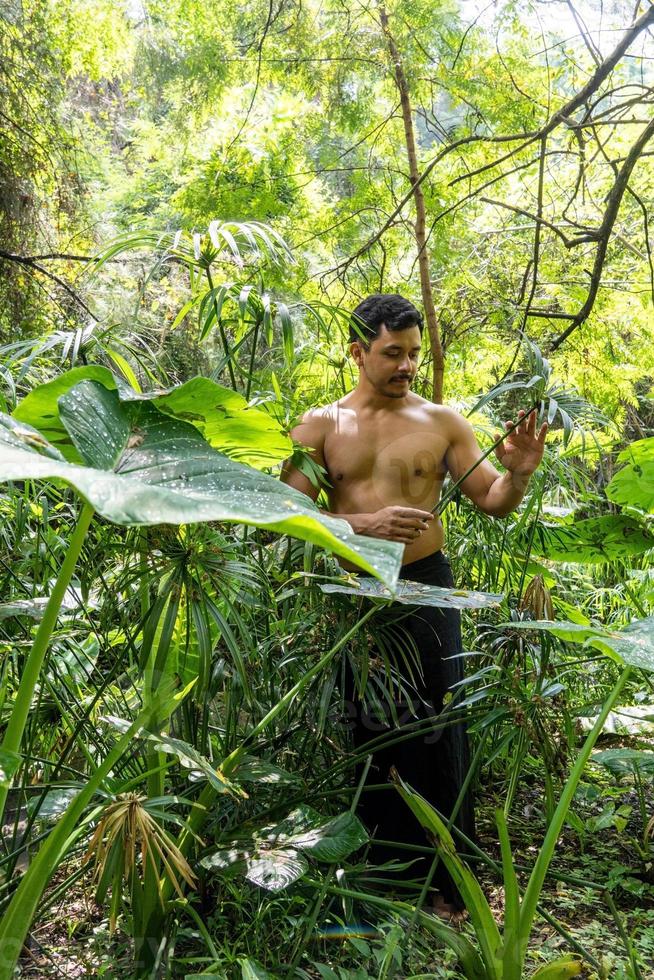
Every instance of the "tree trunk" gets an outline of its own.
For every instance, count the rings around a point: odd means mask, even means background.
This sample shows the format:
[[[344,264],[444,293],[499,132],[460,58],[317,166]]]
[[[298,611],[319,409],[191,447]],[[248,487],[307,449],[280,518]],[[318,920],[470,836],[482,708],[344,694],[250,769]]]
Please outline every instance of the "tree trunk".
[[[410,177],[416,211],[414,230],[417,248],[422,299],[425,317],[429,335],[433,364],[433,401],[441,404],[443,393],[444,357],[430,279],[430,258],[426,237],[426,213],[424,197],[421,185],[410,95],[400,55],[389,27],[388,16],[385,7],[379,5],[379,11],[381,24],[393,65],[395,81],[400,97]]]

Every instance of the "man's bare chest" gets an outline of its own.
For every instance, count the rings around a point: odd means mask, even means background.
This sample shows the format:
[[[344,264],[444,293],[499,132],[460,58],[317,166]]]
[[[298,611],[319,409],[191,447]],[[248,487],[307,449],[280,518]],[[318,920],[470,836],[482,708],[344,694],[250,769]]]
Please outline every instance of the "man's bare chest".
[[[390,490],[404,491],[417,482],[422,488],[443,481],[448,442],[432,425],[384,423],[366,426],[354,418],[344,419],[327,434],[324,446],[324,457],[332,486],[361,483],[371,480],[385,485]]]

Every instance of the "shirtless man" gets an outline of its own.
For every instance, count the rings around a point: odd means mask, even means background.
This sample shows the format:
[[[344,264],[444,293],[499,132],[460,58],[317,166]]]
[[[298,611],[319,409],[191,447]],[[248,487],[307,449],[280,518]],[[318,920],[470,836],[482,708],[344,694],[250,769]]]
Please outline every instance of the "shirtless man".
[[[357,387],[337,402],[307,412],[291,434],[293,439],[312,449],[312,457],[326,469],[330,485],[328,492],[331,515],[348,521],[356,533],[404,543],[403,564],[409,564],[442,548],[444,528],[431,512],[437,503],[447,470],[456,482],[482,455],[471,426],[457,411],[428,401],[410,391],[418,366],[421,347],[422,316],[409,302],[396,295],[374,295],[363,301],[353,314],[368,326],[369,340],[367,346],[351,327],[350,352],[360,372]],[[536,433],[535,411],[499,445],[495,454],[506,471],[501,475],[487,458],[461,485],[462,490],[483,512],[496,517],[506,516],[521,502],[530,476],[542,460],[547,423]],[[299,470],[286,466],[282,479],[315,500],[319,492]]]
[[[308,411],[290,435],[311,450],[311,455],[328,473],[329,514],[346,520],[356,533],[401,542],[404,546],[402,577],[452,587],[449,566],[442,552],[443,530],[440,520],[433,515],[447,471],[456,482],[482,456],[471,425],[457,411],[428,401],[411,391],[421,352],[422,318],[418,310],[400,295],[373,295],[364,300],[354,311],[350,331],[350,352],[360,372],[357,387],[333,404]],[[521,502],[530,477],[542,460],[547,423],[536,433],[536,412],[527,417],[521,412],[521,422],[494,451],[505,472],[501,475],[487,458],[461,484],[462,491],[486,514],[503,518]],[[435,754],[434,739],[408,740],[409,754],[396,747],[390,754],[376,753],[377,782],[388,775],[387,767],[394,764],[402,776],[443,811],[453,804],[465,774],[468,744],[462,726],[454,726],[448,743],[439,730],[439,752]],[[432,712],[441,710],[445,692],[462,676],[461,659],[444,660],[461,649],[457,611],[423,610],[412,616],[407,627],[417,645],[425,680],[419,698],[430,703]],[[424,837],[405,833],[405,825],[414,819],[397,802],[400,794],[389,792],[383,802],[377,792],[374,810],[378,838],[424,844]],[[315,500],[319,492],[306,477],[287,461],[281,479]],[[379,727],[366,734],[365,719],[357,719],[355,745],[379,734]],[[471,804],[461,829],[474,837]],[[459,896],[441,880],[441,890],[455,907]],[[406,851],[393,853],[387,850],[380,857],[407,860]],[[440,791],[449,779],[449,792]]]

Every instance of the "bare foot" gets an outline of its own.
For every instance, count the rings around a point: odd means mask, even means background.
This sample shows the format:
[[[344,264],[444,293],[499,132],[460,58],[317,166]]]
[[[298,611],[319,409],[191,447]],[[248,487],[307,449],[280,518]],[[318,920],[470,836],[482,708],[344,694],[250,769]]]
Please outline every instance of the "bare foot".
[[[437,893],[433,896],[432,903],[432,910],[434,914],[447,923],[454,926],[460,925],[468,916],[468,911],[459,909],[452,903],[445,900],[442,894]]]

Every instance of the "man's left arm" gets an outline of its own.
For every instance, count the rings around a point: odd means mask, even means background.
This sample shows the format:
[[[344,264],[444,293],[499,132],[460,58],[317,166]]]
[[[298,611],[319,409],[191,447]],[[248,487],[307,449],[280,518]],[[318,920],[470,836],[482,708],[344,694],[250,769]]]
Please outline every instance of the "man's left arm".
[[[488,459],[483,460],[461,484],[462,491],[484,512],[492,516],[503,517],[516,508],[522,500],[530,478],[542,460],[547,427],[547,422],[536,432],[536,410],[527,415],[521,411],[518,416],[519,424],[495,449],[495,454],[506,471],[501,475]],[[456,413],[452,413],[449,445],[446,456],[446,464],[455,483],[482,455],[470,423]],[[505,428],[510,429],[514,422],[505,422]],[[499,432],[494,439],[501,438]]]

